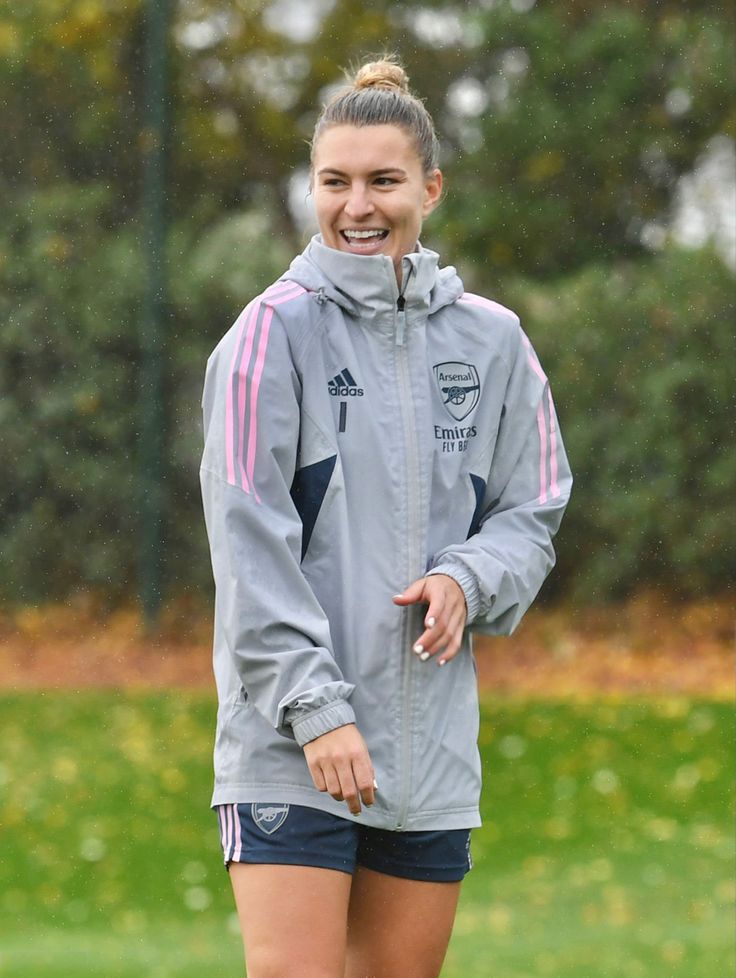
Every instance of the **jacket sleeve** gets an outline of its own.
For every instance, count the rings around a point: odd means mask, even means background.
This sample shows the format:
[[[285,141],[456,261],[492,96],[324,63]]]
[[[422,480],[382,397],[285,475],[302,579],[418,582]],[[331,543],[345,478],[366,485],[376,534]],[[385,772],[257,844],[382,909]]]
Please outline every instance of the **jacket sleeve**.
[[[203,400],[205,445],[200,472],[205,517],[215,583],[217,625],[251,704],[281,733],[302,745],[337,727],[354,722],[354,713],[349,700],[354,687],[344,680],[333,654],[328,620],[300,567],[302,524],[290,493],[296,466],[300,426],[300,384],[285,331],[272,306],[256,300],[244,312],[208,360]]]
[[[533,601],[556,560],[552,540],[559,527],[571,490],[572,478],[563,445],[548,381],[526,336],[518,326],[518,343],[506,390],[502,418],[485,490],[478,530],[463,543],[447,547],[435,554],[428,573],[451,575],[463,589],[468,609],[467,623],[475,630],[494,635],[511,634]]]

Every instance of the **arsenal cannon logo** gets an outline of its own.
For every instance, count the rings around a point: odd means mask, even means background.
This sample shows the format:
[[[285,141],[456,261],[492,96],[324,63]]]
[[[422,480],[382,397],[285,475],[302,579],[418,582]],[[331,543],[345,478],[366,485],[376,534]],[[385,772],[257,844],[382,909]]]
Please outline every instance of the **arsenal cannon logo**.
[[[480,392],[480,386],[478,373],[474,365],[460,362],[444,362],[434,366],[434,371],[444,405],[453,419],[459,422],[468,416],[478,403]]]
[[[272,834],[279,829],[286,819],[289,813],[289,804],[276,804],[272,805],[261,803],[253,803],[251,806],[251,813],[253,820],[260,830],[269,835]]]

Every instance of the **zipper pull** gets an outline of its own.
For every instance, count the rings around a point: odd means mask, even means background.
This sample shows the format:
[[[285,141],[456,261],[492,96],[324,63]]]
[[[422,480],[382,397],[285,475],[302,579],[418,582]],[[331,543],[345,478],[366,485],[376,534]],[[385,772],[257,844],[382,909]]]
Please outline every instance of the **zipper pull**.
[[[405,298],[403,295],[399,295],[397,302],[397,317],[396,344],[403,347],[405,339]]]

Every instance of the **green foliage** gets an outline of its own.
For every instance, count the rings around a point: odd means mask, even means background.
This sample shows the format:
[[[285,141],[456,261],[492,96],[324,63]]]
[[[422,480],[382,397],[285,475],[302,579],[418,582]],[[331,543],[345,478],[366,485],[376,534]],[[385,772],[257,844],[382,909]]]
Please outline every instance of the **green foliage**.
[[[340,69],[381,50],[395,50],[405,62],[413,84],[437,120],[445,149],[448,195],[439,236],[449,254],[465,254],[503,271],[556,275],[596,259],[639,253],[642,224],[666,216],[677,177],[689,170],[713,134],[734,131],[732,18],[725,9],[706,3],[611,4],[601,0],[585,5],[556,0],[529,6],[522,4],[375,0],[370,5],[354,0],[308,6],[297,18],[289,0],[249,0],[223,6],[220,0],[200,0],[195,4],[171,4],[171,80],[170,201],[175,214],[206,198],[227,209],[269,200],[286,234],[296,241],[294,221],[284,202],[289,176],[306,162],[306,146],[326,87],[342,80]],[[122,217],[138,203],[143,119],[144,5],[140,0],[111,4],[98,0],[30,0],[20,13],[6,0],[0,2],[0,79],[9,101],[4,115],[8,152],[0,163],[0,177],[22,187],[54,179],[101,180],[113,186]],[[474,108],[457,103],[457,89],[472,84],[479,98]],[[317,19],[293,40],[296,25],[310,21],[310,10]]]
[[[113,4],[98,0],[31,0],[24,4],[0,0],[0,82],[3,92],[4,151],[0,160],[0,186],[30,189],[58,181],[74,180],[81,183],[98,180],[115,189],[114,201],[119,214],[135,206],[139,169],[141,12],[144,0],[122,0]]]
[[[728,97],[735,81],[732,41],[721,14],[707,7],[685,13],[681,4],[660,3],[646,8],[631,4],[599,4],[571,8],[568,2],[543,3],[523,17],[503,2],[477,17],[488,43],[468,61],[463,80],[483,92],[487,103],[482,113],[444,120],[454,142],[454,154],[446,166],[451,178],[442,237],[466,254],[504,274],[524,271],[536,278],[558,276],[595,261],[642,254],[640,231],[649,220],[666,222],[677,178],[689,169],[711,134],[733,128],[733,109]]]
[[[560,587],[572,580],[577,597],[590,600],[631,592],[635,587],[660,585],[687,594],[715,592],[736,575],[732,541],[736,533],[733,487],[736,483],[736,456],[728,450],[733,402],[733,331],[734,277],[709,251],[692,252],[670,249],[644,262],[594,266],[549,287],[518,281],[510,290],[510,303],[520,311],[552,381],[565,440],[576,481],[561,540]]]
[[[139,320],[143,273],[139,230],[131,223],[110,228],[111,193],[105,187],[56,184],[55,188],[17,196],[10,221],[0,229],[0,373],[2,440],[0,444],[0,539],[0,597],[32,602],[87,587],[115,598],[134,592],[138,526]],[[265,213],[227,215],[202,233],[186,221],[174,227],[170,240],[171,306],[167,326],[166,379],[169,399],[167,481],[169,571],[180,589],[208,581],[209,572],[198,487],[201,387],[206,356],[250,295],[269,284],[282,268],[287,254],[276,238],[264,244]]]
[[[483,827],[473,833],[474,870],[467,876],[443,978],[487,978],[490,960],[495,978],[586,978],[607,975],[628,978],[711,978],[732,973],[734,962],[732,919],[734,841],[728,796],[733,761],[731,708],[725,703],[665,699],[649,701],[532,702],[489,699],[483,709],[480,744],[485,780]],[[213,704],[208,697],[179,691],[168,695],[103,693],[3,696],[3,757],[0,766],[0,821],[3,826],[3,858],[0,862],[0,960],[5,978],[195,978],[242,973],[242,956],[229,883],[221,861],[215,817],[210,810]]]
[[[130,540],[135,514],[134,485],[136,370],[135,314],[139,293],[140,261],[130,229],[102,232],[111,194],[103,188],[58,186],[16,199],[10,220],[0,228],[0,319],[0,379],[3,438],[0,444],[0,535],[3,539],[1,573],[3,594],[31,601],[86,584],[120,593],[128,584],[132,557]]]

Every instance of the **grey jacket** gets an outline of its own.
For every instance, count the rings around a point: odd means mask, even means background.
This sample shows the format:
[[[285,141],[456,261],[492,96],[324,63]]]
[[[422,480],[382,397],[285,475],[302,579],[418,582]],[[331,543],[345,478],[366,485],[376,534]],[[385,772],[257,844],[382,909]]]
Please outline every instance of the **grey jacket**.
[[[357,817],[366,824],[398,831],[476,827],[481,775],[477,746],[478,710],[475,668],[468,628],[460,653],[442,669],[411,654],[427,608],[394,606],[391,597],[427,572],[449,574],[463,587],[471,628],[498,636],[514,630],[554,563],[552,543],[569,496],[571,481],[547,380],[515,314],[494,302],[466,293],[453,267],[439,269],[437,254],[423,248],[404,258],[401,294],[388,256],[354,256],[327,248],[317,236],[278,281],[245,309],[208,360],[203,402],[205,438],[201,482],[216,589],[214,665],[219,698],[213,804],[254,801],[303,804],[351,818],[346,805],[314,789],[301,746],[338,726],[355,721],[368,744],[379,787],[376,804]]]

